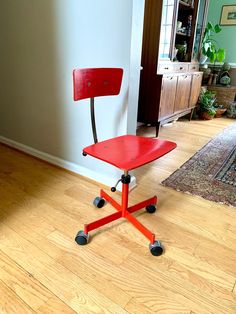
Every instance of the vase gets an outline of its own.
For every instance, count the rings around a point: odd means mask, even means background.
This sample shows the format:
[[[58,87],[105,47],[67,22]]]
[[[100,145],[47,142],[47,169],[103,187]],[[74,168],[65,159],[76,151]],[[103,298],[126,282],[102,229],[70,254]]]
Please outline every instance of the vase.
[[[227,117],[236,119],[236,101],[235,103],[234,101],[230,103],[228,108],[227,111]]]
[[[229,63],[225,62],[222,67],[222,71],[227,71],[228,72],[229,71],[231,67]]]
[[[208,112],[204,111],[200,111],[199,116],[201,119],[206,120],[212,120],[214,117],[214,115],[210,115]]]
[[[213,74],[211,72],[208,77],[208,80],[207,85],[210,86],[212,85],[213,78]]]
[[[216,85],[218,76],[217,74],[213,74],[213,78],[212,85]]]
[[[199,61],[200,65],[206,64],[204,63],[207,61],[208,57],[202,54],[201,53]]]
[[[220,76],[220,84],[225,85],[229,85],[231,81],[229,73],[226,71],[224,71]]]
[[[227,109],[225,108],[220,108],[216,109],[216,111],[215,118],[219,118],[225,113]]]

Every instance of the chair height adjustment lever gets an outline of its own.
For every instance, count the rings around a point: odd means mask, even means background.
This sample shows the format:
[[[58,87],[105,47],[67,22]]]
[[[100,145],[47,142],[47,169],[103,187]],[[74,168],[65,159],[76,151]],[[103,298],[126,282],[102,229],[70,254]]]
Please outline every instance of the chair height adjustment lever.
[[[119,183],[120,181],[121,183],[121,179],[119,179],[115,185],[114,187],[111,187],[111,191],[114,192],[116,191],[116,188]]]

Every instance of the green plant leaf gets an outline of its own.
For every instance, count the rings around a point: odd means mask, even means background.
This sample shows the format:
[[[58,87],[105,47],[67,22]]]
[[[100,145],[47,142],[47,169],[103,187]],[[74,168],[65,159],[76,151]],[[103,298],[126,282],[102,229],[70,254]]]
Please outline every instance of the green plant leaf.
[[[225,59],[225,49],[221,48],[220,48],[217,53],[217,59],[220,63],[221,62]]]
[[[210,50],[210,43],[208,42],[206,42],[202,44],[202,51],[203,55],[207,56],[207,52],[209,48]]]
[[[211,30],[215,29],[214,28],[213,24],[210,22],[208,22],[206,28],[208,31]]]
[[[207,51],[207,55],[210,60],[211,63],[214,63],[217,57],[216,50],[214,45],[210,45]]]
[[[217,33],[221,32],[222,28],[218,25],[220,24],[216,24],[214,28],[215,33]]]
[[[208,22],[204,32],[204,35],[202,41],[201,47],[201,51],[204,56],[207,56],[211,63],[213,63],[216,61],[222,62],[225,58],[225,51],[223,48],[219,48],[219,44],[217,42],[214,38],[214,36],[222,30],[218,23],[214,27],[211,22]]]

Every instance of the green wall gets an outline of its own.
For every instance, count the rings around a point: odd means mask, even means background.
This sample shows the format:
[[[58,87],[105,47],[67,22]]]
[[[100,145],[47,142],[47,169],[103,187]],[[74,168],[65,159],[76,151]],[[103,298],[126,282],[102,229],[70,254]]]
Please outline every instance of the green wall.
[[[222,29],[221,33],[217,34],[217,43],[218,41],[220,47],[225,48],[226,52],[226,57],[225,61],[233,63],[236,63],[236,25],[234,26],[222,26],[221,25]],[[236,0],[211,0],[210,2],[208,14],[208,21],[213,22],[211,23],[216,24],[220,22],[221,12],[223,4],[224,5],[236,5]]]

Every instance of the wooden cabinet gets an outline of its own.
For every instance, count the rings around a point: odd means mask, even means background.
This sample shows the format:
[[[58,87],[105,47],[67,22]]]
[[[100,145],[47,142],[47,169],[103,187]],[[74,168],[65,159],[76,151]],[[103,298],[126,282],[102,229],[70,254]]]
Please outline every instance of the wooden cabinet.
[[[158,120],[166,122],[172,119],[176,119],[184,113],[185,114],[191,112],[197,103],[201,87],[202,76],[202,72],[196,72],[192,73],[182,74],[177,73],[173,74],[163,74],[161,81],[162,81],[160,97],[160,106]]]
[[[156,125],[158,135],[159,126],[169,121],[177,119],[182,116],[192,112],[197,102],[200,90],[202,74],[199,71],[199,65],[197,60],[199,45],[199,34],[197,35],[198,43],[195,42],[196,28],[199,33],[198,24],[198,8],[204,3],[204,10],[201,10],[201,20],[207,14],[206,5],[210,0],[145,0],[145,7],[142,51],[141,63],[142,67],[140,78],[139,105],[138,106],[138,122]],[[183,41],[187,44],[185,56],[176,55],[176,50]]]

